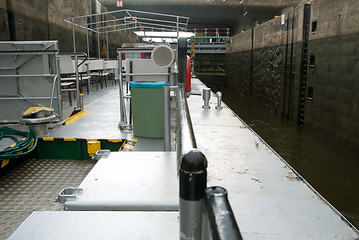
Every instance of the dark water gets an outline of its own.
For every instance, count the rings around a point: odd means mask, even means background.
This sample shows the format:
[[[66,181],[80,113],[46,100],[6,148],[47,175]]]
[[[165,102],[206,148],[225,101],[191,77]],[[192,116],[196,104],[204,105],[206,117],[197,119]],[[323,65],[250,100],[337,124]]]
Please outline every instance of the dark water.
[[[253,129],[295,169],[322,195],[354,225],[359,229],[359,157],[341,149],[338,147],[327,142],[305,130],[296,126],[295,123],[289,123],[263,106],[247,98],[242,97],[225,88],[225,79],[218,77],[205,77],[197,76],[203,81],[215,92],[219,89],[223,94],[223,101]]]

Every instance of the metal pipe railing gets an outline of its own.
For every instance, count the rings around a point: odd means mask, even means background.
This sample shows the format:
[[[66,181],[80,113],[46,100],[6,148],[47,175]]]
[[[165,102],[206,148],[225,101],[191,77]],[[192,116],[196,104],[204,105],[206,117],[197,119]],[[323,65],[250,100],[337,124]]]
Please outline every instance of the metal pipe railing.
[[[73,201],[69,200],[64,203],[64,209],[68,211],[178,211],[179,207],[178,202],[163,201],[163,202],[139,201]]]
[[[168,152],[171,151],[171,137],[170,132],[171,128],[170,113],[170,90],[169,86],[163,86],[163,135],[164,147],[164,151]]]
[[[186,80],[186,62],[187,42],[187,38],[178,38],[178,45],[177,49],[178,57],[177,66],[178,64],[178,88],[176,93],[177,99],[177,162],[178,170],[180,165],[183,155],[189,151],[198,147],[195,139],[191,119],[184,91],[184,84]]]
[[[185,37],[178,40],[178,86],[176,95],[177,97],[177,158],[179,181],[179,192],[180,197],[179,202],[180,228],[180,239],[214,239],[225,240],[232,239],[241,240],[242,238],[232,210],[228,200],[228,193],[223,187],[212,187],[206,189],[207,179],[207,161],[206,157],[201,151],[196,149],[197,147],[188,106],[184,90],[184,85],[186,78],[186,63],[187,41]],[[203,210],[205,214],[203,219]]]
[[[123,81],[122,62],[122,52],[120,49],[118,52],[118,69],[119,87],[119,91],[120,109],[120,121],[119,126],[121,129],[125,129],[129,127],[126,110],[124,94],[123,85]]]
[[[76,90],[76,96],[77,106],[76,104],[77,109],[79,109],[81,108],[79,98],[80,100],[80,87],[79,72],[78,67],[82,65],[88,58],[88,56],[86,53],[82,52],[76,52],[75,46],[74,48],[74,52],[68,53],[62,53],[62,55],[72,55],[70,56],[74,57],[75,65],[75,74],[76,82],[75,80]],[[80,64],[78,58],[81,56],[85,57],[84,58],[84,59]]]
[[[242,240],[242,237],[233,213],[232,209],[228,200],[228,194],[227,190],[222,187],[214,186],[215,187],[210,187],[205,190],[204,199],[204,206],[203,232],[202,239],[206,239],[210,240],[214,239],[219,240]]]
[[[193,149],[197,149],[197,146],[194,134],[190,115],[187,102],[184,91],[184,84],[179,84],[176,95],[177,97],[177,143],[176,141],[177,147],[177,162],[178,170],[181,163],[182,157],[188,152]]]
[[[202,215],[204,191],[207,183],[207,160],[204,154],[200,151],[195,148],[197,148],[188,106],[184,91],[184,83],[186,79],[186,66],[187,38],[178,38],[178,62],[178,86],[176,95],[177,97],[177,164],[178,168],[180,197],[179,201],[180,229],[180,239],[201,239],[202,231]]]
[[[17,91],[13,94],[9,93],[9,97],[1,96],[0,100],[12,100],[17,101],[21,104],[15,104],[17,107],[22,105],[19,100],[45,100],[49,100],[49,107],[54,109],[55,115],[59,116],[59,120],[62,121],[62,110],[59,78],[58,55],[58,49],[57,42],[53,41],[35,41],[37,42],[27,41],[20,42],[14,41],[16,42],[2,42],[1,47],[0,56],[9,60],[1,69],[9,74],[0,74],[0,81],[4,78],[14,78],[17,82],[16,86]],[[19,89],[19,78],[25,78],[20,81],[24,81],[25,86],[28,81],[32,84],[42,84],[37,78],[43,79],[47,82],[44,78],[49,78],[50,96],[43,96],[47,92],[37,93],[35,88],[26,94]],[[36,70],[30,67],[35,64],[41,64],[38,60],[42,59],[42,67],[39,74]],[[13,118],[19,118],[18,113],[22,112],[12,108],[12,102],[10,108],[16,117],[10,117]],[[46,101],[40,102],[35,102],[31,103],[37,105],[44,105]],[[17,74],[19,69],[28,69],[22,74]],[[31,80],[28,78],[34,78],[34,82]],[[24,95],[33,95],[31,96],[21,96]],[[48,87],[46,83],[45,90]],[[12,60],[11,56],[15,56]],[[56,99],[57,104],[54,103]],[[22,58],[26,55],[25,59]],[[37,95],[43,95],[41,96],[35,96]]]

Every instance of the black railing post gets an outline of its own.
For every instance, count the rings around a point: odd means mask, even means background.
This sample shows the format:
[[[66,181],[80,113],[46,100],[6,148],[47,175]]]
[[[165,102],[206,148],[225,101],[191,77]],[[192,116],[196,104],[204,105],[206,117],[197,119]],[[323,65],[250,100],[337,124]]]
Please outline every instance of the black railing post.
[[[179,203],[180,217],[180,239],[189,239],[200,240],[202,233],[202,222],[203,204],[204,192],[206,188],[207,176],[207,160],[204,154],[200,150],[193,149],[183,155],[180,164],[179,176],[180,186],[180,199]]]
[[[187,56],[186,58],[187,52],[187,38],[183,38],[183,37],[178,39],[178,49],[177,47],[178,55],[178,63],[177,61],[178,69],[178,82],[184,84],[186,81],[186,72]]]
[[[205,203],[205,215],[207,215],[208,226],[208,232],[204,233],[207,237],[207,239],[226,240],[242,240],[242,237],[233,213],[232,209],[228,200],[228,194],[227,190],[222,187],[214,186],[216,187],[210,187],[205,190],[205,197],[204,195]]]

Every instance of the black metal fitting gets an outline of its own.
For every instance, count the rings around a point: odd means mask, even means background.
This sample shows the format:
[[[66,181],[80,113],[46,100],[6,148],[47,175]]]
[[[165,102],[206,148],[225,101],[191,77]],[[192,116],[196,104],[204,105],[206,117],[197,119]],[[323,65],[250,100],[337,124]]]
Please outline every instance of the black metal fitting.
[[[178,49],[177,47],[178,55],[178,63],[177,61],[178,69],[178,82],[181,83],[185,83],[186,81],[186,73],[187,55],[187,38],[179,38],[178,41]]]
[[[207,174],[207,160],[205,156],[201,151],[194,149],[190,150],[181,157],[179,173],[180,189],[179,209],[180,221],[180,239],[202,239],[202,227],[203,205],[204,192],[206,188]]]
[[[194,149],[185,154],[182,158],[180,165],[180,198],[191,201],[198,201],[204,197],[204,192],[206,188],[207,176],[207,160],[204,154],[200,151]]]
[[[210,187],[205,190],[205,197],[204,195],[205,203],[205,207],[208,218],[210,235],[212,239],[221,240],[242,240],[242,237],[233,213],[232,209],[228,200],[228,193],[226,189],[222,187],[214,186],[215,187]]]

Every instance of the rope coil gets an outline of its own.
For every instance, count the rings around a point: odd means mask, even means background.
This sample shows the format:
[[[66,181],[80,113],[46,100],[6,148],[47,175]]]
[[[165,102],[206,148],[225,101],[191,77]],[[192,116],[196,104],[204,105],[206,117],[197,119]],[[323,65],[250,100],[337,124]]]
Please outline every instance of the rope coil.
[[[4,138],[8,138],[12,139],[15,143],[15,145],[13,145],[1,151],[0,152],[0,160],[5,160],[24,156],[28,154],[35,149],[35,148],[37,144],[37,137],[32,134],[33,133],[20,131],[7,127],[3,127],[1,128],[0,129],[0,141]],[[21,140],[19,140],[16,136],[25,137]]]

